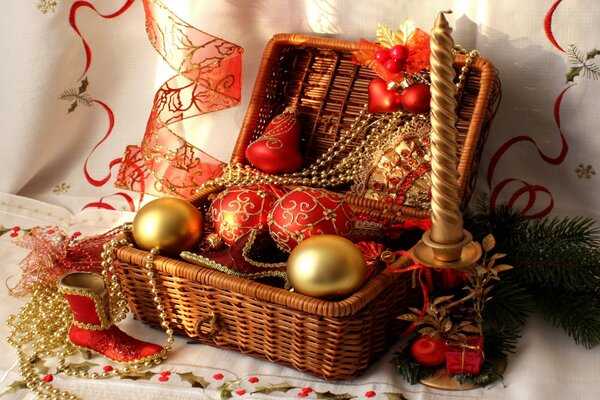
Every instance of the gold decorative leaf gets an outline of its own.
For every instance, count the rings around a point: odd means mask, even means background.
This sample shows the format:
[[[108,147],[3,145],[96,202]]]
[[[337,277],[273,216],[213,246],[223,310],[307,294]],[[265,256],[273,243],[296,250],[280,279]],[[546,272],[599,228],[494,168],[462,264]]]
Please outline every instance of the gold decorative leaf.
[[[437,334],[438,332],[433,328],[428,326],[418,330],[418,332],[422,334],[423,335],[433,336]]]
[[[378,22],[376,33],[377,40],[380,45],[388,49],[394,46],[394,45],[402,43],[401,38],[398,37],[396,32],[384,25]]]
[[[494,253],[490,258],[490,260],[495,260],[506,257],[507,255],[508,254],[500,253]]]
[[[497,273],[502,272],[513,269],[513,266],[512,266],[505,264],[500,264],[495,267],[494,270]]]
[[[417,28],[411,18],[402,23],[400,26],[396,34],[399,39],[399,44],[406,44],[412,37]]]
[[[413,307],[409,307],[409,310],[417,314],[418,316],[421,312],[421,310],[417,308]]]
[[[470,333],[480,333],[480,329],[476,326],[474,325],[467,325],[463,327],[462,326],[462,331]]]
[[[452,328],[453,326],[452,321],[448,320],[446,320],[443,325],[443,332],[449,332]]]
[[[496,244],[495,238],[494,238],[492,234],[488,234],[483,240],[482,242],[482,246],[484,251],[488,252],[494,248]]]
[[[455,296],[453,295],[450,295],[446,296],[441,296],[434,299],[432,303],[435,305],[438,305],[442,303],[452,299]]]
[[[409,313],[405,313],[398,316],[397,319],[408,321],[415,321],[418,317],[418,315],[413,314]]]

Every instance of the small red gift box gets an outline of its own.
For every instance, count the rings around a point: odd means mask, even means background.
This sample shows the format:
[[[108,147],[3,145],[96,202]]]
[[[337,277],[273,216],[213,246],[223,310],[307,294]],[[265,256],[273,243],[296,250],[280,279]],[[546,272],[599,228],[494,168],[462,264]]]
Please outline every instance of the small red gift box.
[[[483,336],[471,336],[466,338],[465,342],[461,343],[452,343],[448,348],[445,354],[446,360],[446,369],[447,373],[452,375],[457,374],[462,374],[479,375],[484,359],[484,354],[483,350],[484,340]]]

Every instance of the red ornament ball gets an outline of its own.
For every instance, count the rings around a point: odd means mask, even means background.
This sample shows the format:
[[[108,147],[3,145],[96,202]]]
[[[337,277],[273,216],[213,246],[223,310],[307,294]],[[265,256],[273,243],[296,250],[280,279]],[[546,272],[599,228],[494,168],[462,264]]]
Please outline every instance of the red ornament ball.
[[[260,185],[238,186],[227,189],[220,193],[213,201],[209,209],[209,214],[214,226],[215,232],[222,238],[224,242],[230,245],[237,241],[240,237],[254,229],[262,230],[267,228],[267,217],[269,212],[278,198],[284,194],[284,190],[278,187],[271,185],[262,184]]]
[[[440,337],[434,337],[427,335],[422,335],[413,341],[410,348],[411,354],[415,361],[422,365],[429,366],[436,366],[442,364],[445,360],[445,355],[447,346],[444,340]]]
[[[269,233],[279,248],[289,253],[303,240],[313,236],[327,234],[348,237],[353,233],[355,222],[354,214],[348,205],[335,193],[322,189],[302,187],[291,191],[277,201],[268,217]]]
[[[410,86],[403,91],[400,98],[402,106],[405,110],[411,113],[418,114],[428,112],[430,108],[431,94],[430,87],[427,85],[422,83],[418,83]]]
[[[390,54],[389,50],[385,49],[379,49],[375,54],[375,59],[381,63],[385,63],[386,61],[390,59]]]
[[[394,45],[389,51],[391,58],[402,63],[404,63],[406,60],[408,56],[408,50],[405,46],[401,45]]]

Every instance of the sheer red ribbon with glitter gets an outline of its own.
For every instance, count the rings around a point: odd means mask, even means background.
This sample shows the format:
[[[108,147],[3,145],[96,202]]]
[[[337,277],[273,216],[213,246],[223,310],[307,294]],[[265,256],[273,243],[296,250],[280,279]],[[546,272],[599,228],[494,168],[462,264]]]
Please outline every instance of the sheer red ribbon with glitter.
[[[199,185],[219,175],[224,164],[185,140],[177,131],[183,121],[190,118],[239,105],[241,97],[241,62],[242,48],[234,44],[196,29],[179,18],[159,1],[144,0],[146,26],[149,40],[160,55],[178,74],[163,84],[156,94],[141,146],[127,146],[115,186],[126,189],[157,195],[169,194],[186,198],[191,196]]]
[[[77,240],[81,233],[77,232],[69,236],[64,230],[56,226],[38,227],[33,228],[27,233],[13,242],[18,246],[31,251],[20,263],[22,273],[20,281],[13,287],[9,288],[9,292],[15,296],[22,296],[31,293],[36,283],[42,282],[54,286],[62,276],[70,272],[79,271],[87,271],[102,272],[100,257],[105,243],[120,234],[121,230],[117,228],[103,234]]]

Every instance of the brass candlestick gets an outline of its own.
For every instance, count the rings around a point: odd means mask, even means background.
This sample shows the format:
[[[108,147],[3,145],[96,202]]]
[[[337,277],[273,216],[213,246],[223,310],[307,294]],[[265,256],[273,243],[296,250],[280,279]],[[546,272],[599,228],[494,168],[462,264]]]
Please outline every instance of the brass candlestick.
[[[456,114],[457,103],[455,98],[456,88],[454,81],[456,73],[453,67],[454,58],[452,51],[454,44],[451,34],[451,29],[444,15],[449,12],[439,12],[431,37],[431,119],[432,131],[431,135],[432,177],[431,229],[425,232],[421,241],[411,250],[415,261],[427,266],[439,268],[464,268],[474,263],[481,255],[481,247],[472,240],[472,235],[463,228],[463,218],[460,210],[458,161],[456,138],[457,134],[456,123],[458,118]]]

